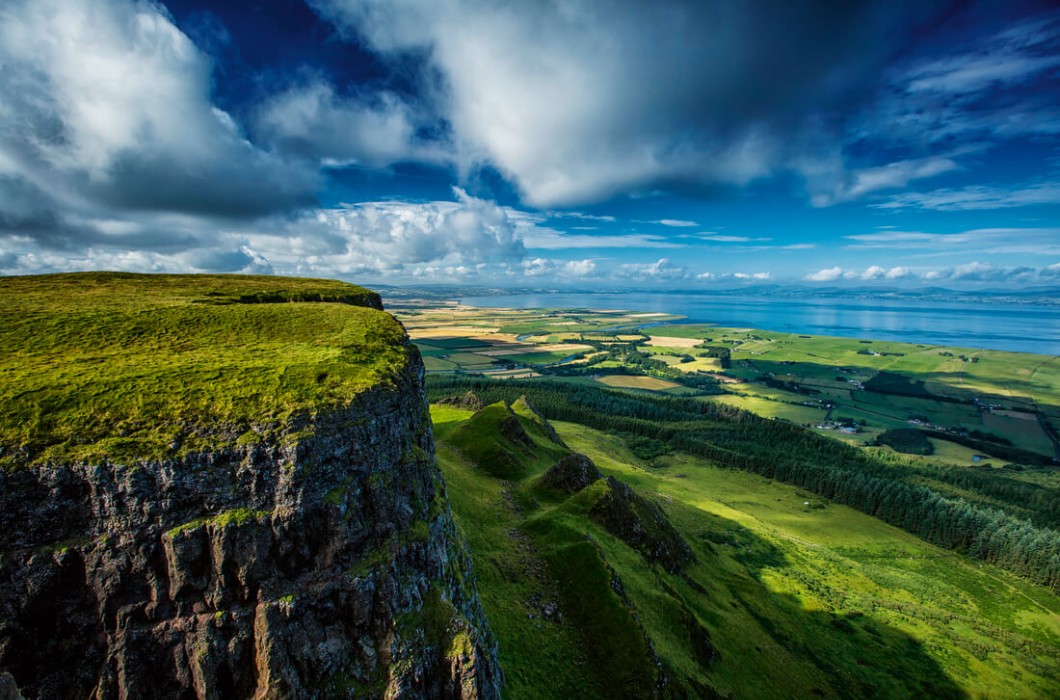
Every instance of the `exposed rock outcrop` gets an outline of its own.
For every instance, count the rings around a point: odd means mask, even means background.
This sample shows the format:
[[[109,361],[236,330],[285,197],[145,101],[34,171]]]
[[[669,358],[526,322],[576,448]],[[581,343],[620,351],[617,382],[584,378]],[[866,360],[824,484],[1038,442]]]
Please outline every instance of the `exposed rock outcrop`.
[[[517,447],[525,449],[531,449],[535,444],[520,421],[514,414],[510,414],[501,420],[498,425],[498,431],[501,436]]]
[[[85,463],[29,467],[0,476],[0,671],[11,673],[18,688],[1,691],[32,698],[148,698],[499,697],[500,674],[495,647],[476,596],[470,558],[457,533],[437,466],[418,354],[386,385],[366,391],[348,408],[297,420],[280,438],[172,459],[125,464]]]
[[[522,415],[533,421],[550,441],[566,449],[566,445],[555,429],[529,402],[524,394],[511,404],[511,408],[514,413]]]
[[[473,411],[478,411],[485,407],[485,402],[474,392],[469,390],[462,397],[447,397],[437,402],[438,405],[446,405]]]
[[[601,473],[592,460],[585,455],[578,453],[571,453],[562,458],[555,464],[542,476],[541,483],[544,487],[560,490],[570,494],[577,493],[602,477]]]
[[[669,573],[681,573],[694,559],[693,552],[659,507],[649,502],[624,483],[611,476],[607,478],[607,490],[594,504],[590,510],[590,516],[615,536],[620,538],[648,559],[657,562]]]

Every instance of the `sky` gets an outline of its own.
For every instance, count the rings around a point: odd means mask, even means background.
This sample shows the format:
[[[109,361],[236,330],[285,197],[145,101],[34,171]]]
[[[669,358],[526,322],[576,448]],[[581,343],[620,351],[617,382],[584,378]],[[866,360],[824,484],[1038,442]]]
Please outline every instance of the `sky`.
[[[1060,286],[1060,12],[1054,2],[880,2],[757,0],[311,0],[239,1],[3,0],[0,4],[0,275],[96,269],[154,272],[237,272],[332,277],[368,284],[608,287],[705,289],[762,284],[1019,289]]]

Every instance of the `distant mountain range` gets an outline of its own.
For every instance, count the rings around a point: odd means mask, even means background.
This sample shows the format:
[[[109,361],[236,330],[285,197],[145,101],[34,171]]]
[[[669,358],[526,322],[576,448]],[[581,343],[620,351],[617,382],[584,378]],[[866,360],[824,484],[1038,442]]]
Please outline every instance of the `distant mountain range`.
[[[1039,305],[1060,306],[1060,286],[1023,288],[1019,290],[1005,289],[955,290],[938,287],[925,288],[812,286],[770,284],[727,289],[632,288],[626,287],[503,287],[450,285],[404,286],[374,285],[383,296],[393,300],[414,299],[455,299],[473,297],[536,294],[618,294],[629,293],[684,294],[710,296],[738,296],[819,299],[903,300],[954,303],[1032,304]]]

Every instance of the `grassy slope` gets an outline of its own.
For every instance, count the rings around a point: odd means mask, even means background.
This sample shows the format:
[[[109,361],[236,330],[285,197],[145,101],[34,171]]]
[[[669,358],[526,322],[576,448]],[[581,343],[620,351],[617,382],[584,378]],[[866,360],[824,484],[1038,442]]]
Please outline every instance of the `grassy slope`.
[[[513,479],[524,475],[528,469],[546,468],[562,456],[565,451],[547,440],[534,429],[533,422],[521,421],[501,402],[486,407],[475,415],[473,420],[464,421],[447,436],[447,440],[473,464],[479,466],[485,471],[498,478]],[[533,442],[529,445],[516,441],[505,429],[505,422],[517,426],[521,425],[525,435]]]
[[[918,696],[1053,697],[1060,689],[1057,683],[1060,606],[1053,596],[992,567],[978,565],[850,509],[818,502],[793,488],[746,473],[718,469],[682,456],[662,458],[667,467],[647,471],[619,439],[571,423],[555,424],[570,448],[590,455],[600,467],[661,504],[695,551],[698,561],[683,577],[666,574],[584,516],[602,481],[565,501],[534,486],[548,459],[532,464],[519,482],[502,482],[474,467],[446,443],[471,413],[435,406],[439,454],[457,519],[470,539],[484,605],[499,639],[509,697],[597,697],[643,691],[648,669],[636,638],[645,630],[674,683],[702,696],[707,685],[738,697]],[[535,614],[533,602],[557,594],[568,614],[561,625]],[[605,579],[606,566],[616,570],[638,617],[632,622]],[[689,632],[697,627],[707,629],[722,659],[709,662]]]
[[[492,629],[500,641],[500,658],[505,674],[506,695],[515,698],[587,697],[600,696],[599,686],[588,665],[582,642],[573,626],[549,623],[541,614],[539,600],[558,598],[557,584],[548,573],[540,552],[519,529],[526,515],[513,496],[508,483],[486,475],[447,442],[451,434],[472,415],[473,411],[434,405],[431,411],[437,445],[438,461],[444,473],[453,512],[472,550],[480,597]]]
[[[6,467],[49,460],[153,457],[215,445],[222,440],[259,440],[258,433],[279,427],[293,416],[344,403],[370,387],[385,381],[409,360],[402,327],[387,314],[361,305],[379,303],[375,293],[342,282],[268,277],[144,275],[83,273],[0,279],[0,464]]]
[[[899,691],[889,675],[920,655],[918,673],[936,667],[972,697],[1054,697],[1060,690],[1060,603],[1056,597],[1005,572],[929,545],[909,534],[846,507],[825,503],[797,489],[744,472],[720,469],[684,456],[662,458],[665,468],[645,471],[619,440],[576,424],[555,424],[569,446],[592,457],[602,469],[645,492],[659,494],[676,525],[711,542],[725,570],[741,564],[761,585],[777,612],[791,604],[808,613],[782,620],[781,642],[791,650],[805,649],[812,658],[832,659],[852,665],[837,674],[863,684],[868,678]],[[728,646],[746,654],[750,628],[711,628],[724,658]],[[729,674],[734,688],[742,687],[741,669],[720,664],[718,676]],[[864,645],[859,626],[872,637],[889,642]],[[738,586],[749,593],[756,588],[737,576]],[[708,572],[703,585],[718,584],[714,572]]]
[[[596,542],[612,540],[609,534],[587,521],[584,510],[592,504],[581,493],[570,503],[557,504],[555,498],[534,486],[540,476],[567,451],[548,438],[535,417],[517,402],[510,414],[503,404],[492,404],[476,414],[438,406],[431,411],[437,428],[439,461],[446,476],[454,512],[471,543],[483,605],[500,642],[501,661],[507,675],[506,692],[510,697],[644,697],[655,684],[655,668],[649,663],[645,638],[632,612],[611,586],[611,572],[599,550],[584,537],[589,528]],[[511,441],[495,432],[501,419],[514,414],[533,442],[533,449],[518,451],[519,471],[510,470]],[[562,618],[550,617],[543,612],[548,605],[561,610]],[[592,495],[602,495],[603,482],[598,482]],[[496,475],[514,476],[518,481],[499,480]]]

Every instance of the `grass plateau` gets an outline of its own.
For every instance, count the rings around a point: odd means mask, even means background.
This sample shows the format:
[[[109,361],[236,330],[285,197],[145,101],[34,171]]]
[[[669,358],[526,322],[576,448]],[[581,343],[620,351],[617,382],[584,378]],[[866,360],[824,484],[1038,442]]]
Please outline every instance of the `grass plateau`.
[[[68,460],[133,460],[189,452],[224,443],[253,442],[297,417],[349,402],[361,392],[393,377],[410,358],[403,328],[382,310],[377,294],[344,282],[276,277],[147,275],[116,273],[81,273],[0,278],[0,465],[6,468]]]

